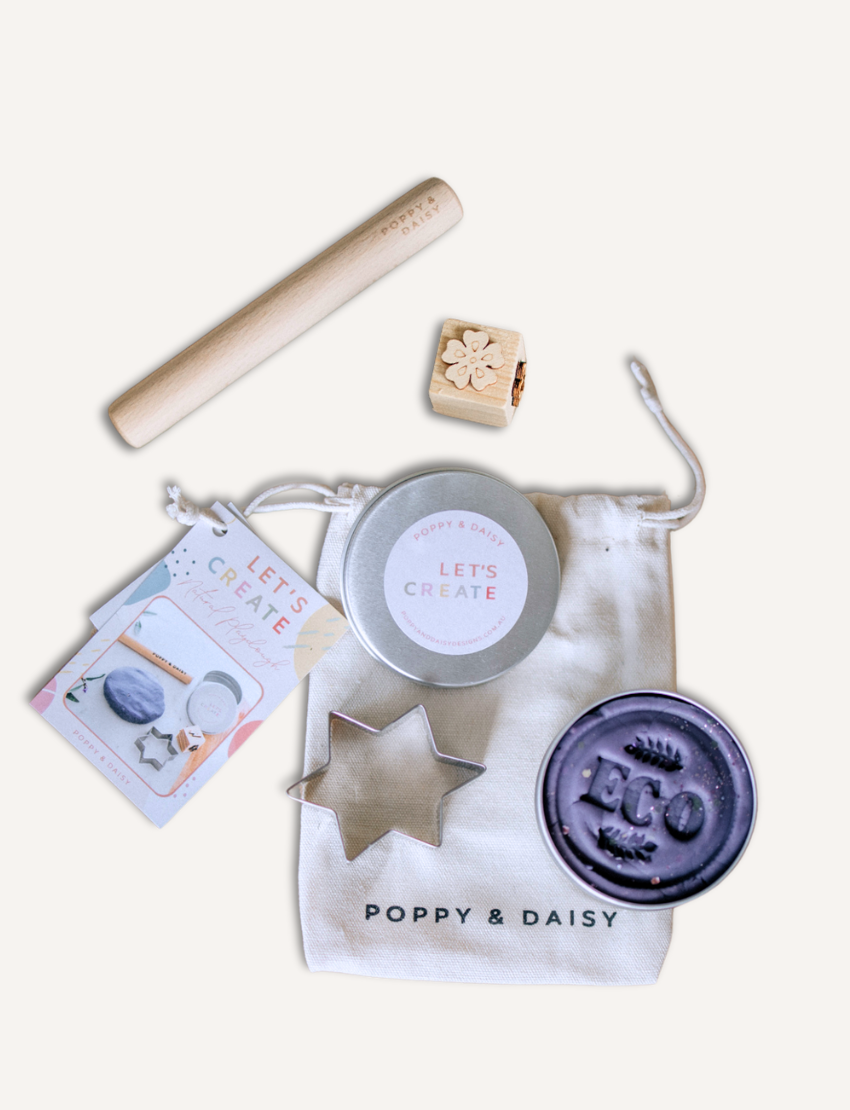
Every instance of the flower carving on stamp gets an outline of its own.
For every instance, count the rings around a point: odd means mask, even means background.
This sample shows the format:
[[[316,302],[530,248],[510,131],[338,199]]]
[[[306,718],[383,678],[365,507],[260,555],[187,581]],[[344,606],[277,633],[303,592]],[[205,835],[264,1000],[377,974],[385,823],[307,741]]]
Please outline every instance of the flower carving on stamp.
[[[454,383],[458,389],[464,389],[470,382],[475,390],[481,391],[498,380],[495,370],[505,365],[500,343],[491,343],[488,333],[483,331],[466,330],[463,334],[463,340],[450,339],[441,357],[445,363],[450,364],[445,371],[446,378]]]

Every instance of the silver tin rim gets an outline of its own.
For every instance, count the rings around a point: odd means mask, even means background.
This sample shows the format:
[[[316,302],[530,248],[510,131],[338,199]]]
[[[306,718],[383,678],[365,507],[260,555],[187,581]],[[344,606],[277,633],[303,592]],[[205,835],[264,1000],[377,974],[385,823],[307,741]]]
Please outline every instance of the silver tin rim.
[[[437,468],[412,474],[386,487],[363,509],[349,531],[341,556],[340,589],[344,611],[357,638],[372,656],[401,675],[419,683],[437,688],[463,688],[491,681],[521,662],[536,647],[552,622],[560,589],[560,562],[553,537],[540,513],[524,495],[502,480],[482,472],[461,468]],[[489,516],[511,534],[525,559],[529,584],[526,604],[516,624],[500,641],[481,651],[467,655],[443,655],[416,644],[399,628],[388,609],[383,591],[383,568],[395,542],[405,529],[433,511],[465,509]],[[438,479],[465,475],[473,486],[479,484],[478,492],[460,494],[455,490],[438,504],[425,507],[413,496],[408,506],[398,506],[397,495],[402,488],[425,479]],[[371,538],[369,551],[372,562],[382,569],[371,581],[364,565],[356,590],[351,583],[358,578],[357,545],[365,526],[377,520],[390,501],[395,501],[393,527]],[[368,629],[363,627],[360,611],[368,613]]]
[[[644,688],[625,691],[598,700],[580,711],[557,734],[549,746],[542,760],[538,774],[535,791],[535,807],[538,826],[544,843],[560,868],[573,882],[598,899],[625,909],[650,912],[672,909],[700,898],[725,880],[737,866],[748,846],[754,830],[758,805],[756,782],[752,767],[744,747],[735,733],[717,713],[702,703],[680,694],[665,690]],[[701,890],[682,898],[652,905],[638,903],[619,898],[601,891],[586,881],[571,868],[558,851],[549,834],[544,809],[543,795],[545,778],[552,755],[563,737],[579,720],[599,707],[611,702],[636,695],[651,695],[665,697],[685,703],[703,711],[719,722],[732,738],[740,752],[752,786],[753,796],[753,812],[747,834],[738,853],[730,864],[714,882]]]
[[[237,705],[242,701],[242,690],[237,680],[227,673],[220,671],[210,671],[204,677],[203,681],[218,683],[229,688],[236,698]]]

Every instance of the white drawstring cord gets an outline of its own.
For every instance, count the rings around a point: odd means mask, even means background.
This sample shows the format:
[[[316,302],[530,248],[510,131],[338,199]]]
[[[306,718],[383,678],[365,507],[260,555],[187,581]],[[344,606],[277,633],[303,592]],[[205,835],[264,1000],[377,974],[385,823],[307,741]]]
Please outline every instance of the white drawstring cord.
[[[216,529],[224,529],[224,523],[211,508],[201,508],[182,495],[180,487],[176,486],[167,487],[167,492],[173,503],[166,506],[166,512],[173,520],[191,527],[202,519]]]
[[[670,421],[663,410],[656,388],[646,367],[637,360],[631,360],[630,367],[639,384],[642,397],[647,406],[655,416],[667,435],[685,459],[694,475],[695,481],[695,489],[691,501],[686,505],[664,512],[644,512],[640,515],[646,523],[670,530],[679,529],[692,521],[700,510],[704,500],[706,489],[704,473],[698,458],[691,448]]]
[[[706,488],[704,473],[696,455],[665,414],[650,374],[644,365],[637,360],[631,360],[630,367],[638,382],[643,400],[692,470],[695,480],[695,493],[688,504],[665,512],[642,511],[641,518],[646,524],[675,531],[692,521],[702,507]],[[353,503],[352,497],[339,496],[331,487],[316,483],[296,483],[275,486],[258,495],[245,509],[243,514],[246,518],[254,513],[267,513],[303,509],[329,513],[349,511]],[[200,508],[182,495],[179,487],[167,487],[173,502],[166,510],[173,519],[190,526],[203,519],[215,529],[226,531],[226,527],[211,508]],[[307,490],[322,495],[322,501],[292,501],[264,505],[268,498],[295,490]]]
[[[266,513],[299,509],[310,509],[318,511],[332,513],[349,509],[352,503],[351,498],[337,496],[334,490],[324,485],[311,483],[290,483],[270,488],[259,495],[246,507],[243,514],[246,518],[255,512]],[[322,494],[324,498],[322,502],[306,501],[293,501],[266,505],[262,504],[267,498],[280,494],[302,489]]]
[[[299,509],[311,509],[316,511],[332,513],[342,511],[348,511],[352,504],[352,498],[339,496],[330,487],[312,483],[290,483],[271,488],[258,495],[244,510],[243,516],[247,518],[253,513],[266,513]],[[167,491],[173,503],[166,507],[166,511],[171,518],[190,527],[202,520],[218,531],[227,532],[226,524],[216,515],[213,509],[199,507],[181,494],[180,486],[167,487]],[[309,490],[323,495],[324,500],[320,502],[308,501],[286,502],[267,505],[261,504],[269,497],[299,489]]]

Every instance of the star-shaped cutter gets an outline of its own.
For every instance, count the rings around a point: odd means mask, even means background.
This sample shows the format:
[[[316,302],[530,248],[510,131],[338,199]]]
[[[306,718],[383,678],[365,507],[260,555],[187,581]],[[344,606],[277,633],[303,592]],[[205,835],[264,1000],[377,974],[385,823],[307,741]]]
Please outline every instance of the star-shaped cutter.
[[[449,756],[437,749],[427,712],[420,703],[383,728],[376,729],[335,710],[329,713],[328,740],[328,758],[326,763],[288,788],[287,794],[299,802],[328,810],[336,817],[346,859],[351,861],[389,833],[394,832],[434,847],[439,847],[442,842],[444,798],[485,773],[486,765]],[[351,798],[341,797],[338,807],[315,800],[323,780],[333,765],[335,724],[351,726],[373,738],[376,743],[391,743],[394,732],[418,727],[421,736],[412,738],[414,743],[425,739],[431,757],[435,762],[456,768],[460,780],[448,789],[434,795],[436,806],[433,815],[433,839],[412,833],[396,826],[404,821],[389,824],[374,836],[363,835],[362,828],[358,831],[356,819],[352,821],[348,808]],[[358,799],[353,803],[353,810],[365,808],[372,815],[372,800],[358,788],[353,787]],[[425,803],[420,800],[424,810]]]
[[[179,749],[174,746],[174,737],[170,734],[161,733],[153,726],[148,732],[136,739],[135,745],[140,752],[139,763],[152,765],[156,771],[161,771],[167,762],[179,754]]]

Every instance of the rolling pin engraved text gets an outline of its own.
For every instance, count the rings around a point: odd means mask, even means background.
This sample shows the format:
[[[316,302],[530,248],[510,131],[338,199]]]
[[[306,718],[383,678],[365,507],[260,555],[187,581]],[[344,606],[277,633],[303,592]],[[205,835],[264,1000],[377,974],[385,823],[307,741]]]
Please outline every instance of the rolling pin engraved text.
[[[401,214],[381,229],[382,235],[386,236],[388,232],[400,229],[403,236],[422,227],[425,221],[431,219],[435,214],[439,214],[440,209],[433,196],[428,196],[426,202],[419,203]],[[424,209],[424,203],[430,204],[430,208]]]

